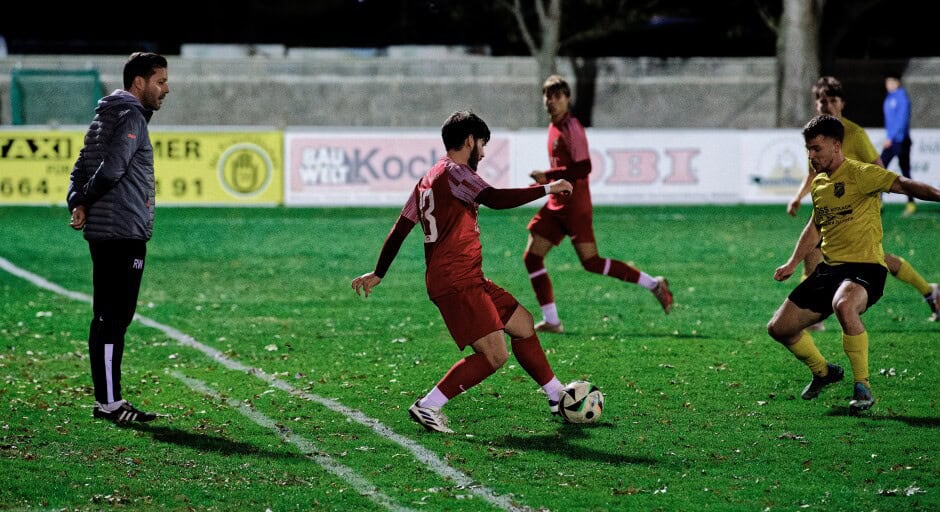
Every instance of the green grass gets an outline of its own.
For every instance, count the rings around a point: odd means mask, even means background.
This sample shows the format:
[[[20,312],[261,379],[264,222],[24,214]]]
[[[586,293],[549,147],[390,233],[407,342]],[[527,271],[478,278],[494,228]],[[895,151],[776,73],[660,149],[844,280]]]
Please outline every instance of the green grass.
[[[940,324],[927,322],[928,310],[914,290],[890,277],[883,300],[863,317],[871,336],[870,361],[876,406],[861,418],[848,415],[851,378],[807,402],[797,397],[810,372],[765,333],[766,322],[797,281],[774,282],[772,272],[788,257],[807,217],[788,218],[782,206],[600,207],[594,221],[601,255],[630,261],[645,271],[669,277],[678,303],[667,317],[646,290],[583,271],[567,240],[546,258],[567,333],[540,337],[560,380],[590,379],[606,393],[605,411],[600,423],[576,427],[549,416],[542,393],[514,361],[446,406],[456,436],[431,435],[410,421],[406,411],[460,356],[424,290],[421,240],[413,233],[373,297],[356,297],[349,280],[371,269],[398,209],[159,209],[137,313],[181,332],[223,355],[219,360],[138,322],[130,326],[124,364],[124,396],[142,408],[169,415],[145,426],[119,427],[91,418],[92,393],[86,351],[90,304],[56,294],[0,270],[0,509],[273,510],[497,510],[509,508],[558,511],[653,510],[940,510],[940,376],[932,362],[940,345]],[[65,208],[0,208],[0,256],[67,289],[91,294],[87,244],[68,227]],[[481,218],[485,273],[540,317],[521,259],[531,208],[498,212],[483,208]],[[886,206],[885,249],[907,258],[930,282],[940,280],[940,207],[923,204],[915,218],[900,219],[900,205]],[[836,320],[814,336],[824,356],[847,367]],[[340,404],[378,422],[363,424],[330,404]]]

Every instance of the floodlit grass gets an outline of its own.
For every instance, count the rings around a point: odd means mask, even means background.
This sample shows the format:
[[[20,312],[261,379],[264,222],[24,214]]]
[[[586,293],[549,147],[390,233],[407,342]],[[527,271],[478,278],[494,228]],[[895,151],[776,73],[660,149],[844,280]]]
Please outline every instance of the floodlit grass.
[[[409,420],[406,409],[460,357],[424,289],[421,239],[412,233],[383,283],[365,300],[349,289],[350,279],[371,269],[399,209],[159,209],[137,313],[196,339],[195,347],[136,321],[130,328],[124,362],[124,396],[141,408],[168,415],[146,426],[119,427],[91,418],[92,394],[86,350],[90,304],[62,296],[0,270],[0,509],[283,510],[747,510],[891,511],[940,509],[940,377],[933,362],[940,346],[940,324],[927,322],[928,309],[914,290],[890,277],[883,300],[863,317],[871,336],[870,363],[876,406],[861,418],[848,415],[851,377],[809,402],[798,398],[810,372],[765,333],[766,322],[797,281],[774,282],[773,270],[789,256],[809,211],[792,220],[781,205],[709,207],[600,207],[594,221],[601,255],[629,261],[651,274],[668,276],[678,303],[667,317],[648,291],[583,271],[567,240],[546,258],[567,333],[540,337],[559,379],[590,379],[606,393],[605,411],[600,423],[576,427],[549,416],[542,393],[514,361],[446,406],[456,436],[431,435]],[[85,241],[68,227],[65,208],[0,208],[0,257],[69,290],[91,294],[90,262]],[[538,318],[540,314],[521,259],[531,208],[495,212],[482,208],[481,221],[486,275],[515,295]],[[930,281],[940,280],[940,206],[922,205],[914,218],[900,219],[901,205],[888,205],[885,212],[885,249],[907,258]],[[825,356],[849,369],[836,320],[814,338]]]

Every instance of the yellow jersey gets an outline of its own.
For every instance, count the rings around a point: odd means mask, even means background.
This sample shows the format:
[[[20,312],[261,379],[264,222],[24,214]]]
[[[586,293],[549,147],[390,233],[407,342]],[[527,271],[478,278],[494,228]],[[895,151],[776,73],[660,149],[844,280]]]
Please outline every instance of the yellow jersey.
[[[843,117],[840,121],[844,124],[845,132],[842,147],[842,153],[846,158],[866,163],[871,163],[880,157],[880,154],[875,148],[864,129],[855,123]]]
[[[812,183],[813,221],[820,230],[822,238],[821,249],[825,263],[832,265],[847,263],[876,263],[886,267],[882,245],[881,194],[889,190],[898,175],[879,166],[847,158],[831,175],[824,172],[817,173]]]

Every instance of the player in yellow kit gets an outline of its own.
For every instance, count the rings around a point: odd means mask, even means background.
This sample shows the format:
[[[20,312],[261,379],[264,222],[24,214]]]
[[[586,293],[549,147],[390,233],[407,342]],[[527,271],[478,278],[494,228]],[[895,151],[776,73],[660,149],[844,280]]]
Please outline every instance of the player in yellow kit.
[[[831,76],[823,76],[817,80],[812,89],[818,114],[829,114],[841,120],[845,128],[842,152],[846,158],[874,164],[884,167],[879,154],[863,128],[842,116],[845,105],[843,87],[839,80]],[[940,300],[940,287],[935,283],[930,283],[905,259],[891,253],[885,253],[885,261],[892,276],[916,289],[928,306],[931,312],[930,320],[939,321],[938,304]],[[800,189],[788,204],[787,212],[792,216],[796,215],[803,197],[809,192],[811,183],[816,173],[810,165]],[[803,262],[803,278],[809,276],[822,257],[818,249],[809,253]],[[822,330],[824,324],[820,323],[810,326],[810,330]]]
[[[875,403],[870,389],[868,360],[868,334],[860,316],[881,298],[888,270],[882,246],[881,194],[887,192],[906,194],[923,200],[940,201],[940,189],[898,175],[879,166],[846,158],[842,152],[845,129],[843,123],[833,115],[823,114],[815,117],[806,124],[802,132],[813,168],[817,171],[811,186],[813,213],[787,262],[776,269],[774,279],[780,281],[789,278],[806,255],[819,245],[824,259],[813,272],[795,288],[775,313],[767,326],[769,335],[782,344],[812,371],[813,379],[802,391],[802,399],[813,399],[828,385],[842,380],[844,371],[840,366],[830,363],[822,356],[806,328],[835,313],[843,331],[843,348],[850,362],[854,377],[854,393],[849,405],[852,414],[868,409]]]

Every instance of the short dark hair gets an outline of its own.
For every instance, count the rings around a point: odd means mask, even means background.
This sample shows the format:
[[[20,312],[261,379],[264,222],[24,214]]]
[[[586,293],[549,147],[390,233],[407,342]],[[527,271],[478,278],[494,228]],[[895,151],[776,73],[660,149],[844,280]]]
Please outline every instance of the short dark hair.
[[[827,114],[822,114],[814,117],[803,127],[802,132],[805,143],[820,135],[834,139],[840,142],[844,140],[844,126],[840,120],[834,116]]]
[[[842,82],[832,76],[822,76],[814,83],[812,90],[814,98],[818,99],[820,96],[824,95],[828,97],[837,97],[845,100],[844,92]]]
[[[543,95],[550,96],[556,92],[560,92],[570,98],[571,94],[571,90],[569,85],[565,79],[560,75],[554,74],[551,75],[544,81],[542,90]]]
[[[124,67],[123,74],[123,82],[125,90],[129,89],[133,83],[134,79],[138,76],[148,79],[159,69],[169,67],[166,58],[158,54],[149,52],[134,52],[129,57]]]
[[[441,131],[444,144],[447,150],[455,150],[460,149],[467,137],[472,135],[477,139],[482,139],[485,145],[490,139],[491,134],[487,125],[479,116],[468,110],[453,112],[443,124]]]

